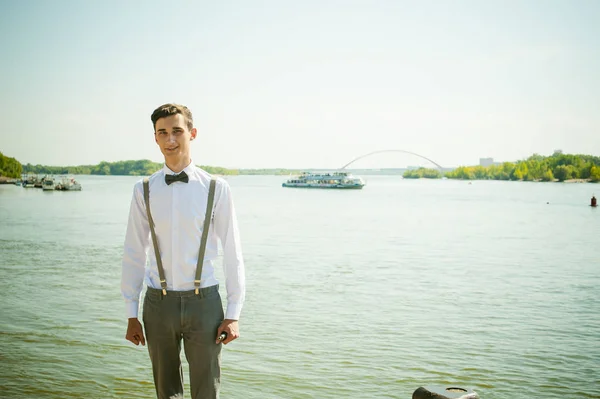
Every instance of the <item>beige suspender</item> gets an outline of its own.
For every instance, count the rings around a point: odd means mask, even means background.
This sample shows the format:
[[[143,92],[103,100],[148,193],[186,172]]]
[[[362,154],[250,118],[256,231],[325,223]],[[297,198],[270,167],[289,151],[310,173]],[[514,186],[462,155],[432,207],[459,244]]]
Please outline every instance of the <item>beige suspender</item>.
[[[210,223],[212,216],[212,211],[214,200],[216,182],[216,178],[211,178],[206,211],[205,218],[197,264],[196,274],[194,282],[195,288],[195,293],[199,295],[203,262]],[[167,285],[161,258],[159,251],[158,244],[153,221],[150,210],[149,199],[149,178],[145,177],[143,181],[143,185],[144,197],[150,230],[155,253],[161,286],[163,295],[167,295]]]

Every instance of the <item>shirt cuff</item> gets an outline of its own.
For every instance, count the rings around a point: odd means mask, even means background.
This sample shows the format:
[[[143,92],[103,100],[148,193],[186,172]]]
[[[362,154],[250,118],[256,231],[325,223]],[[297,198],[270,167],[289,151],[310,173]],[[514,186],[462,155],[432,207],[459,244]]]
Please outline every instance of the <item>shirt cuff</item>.
[[[225,315],[225,319],[232,320],[239,320],[243,304],[237,303],[228,303],[227,308],[226,314]]]
[[[137,301],[133,301],[129,302],[126,302],[126,308],[127,318],[137,318],[138,316],[139,302]]]

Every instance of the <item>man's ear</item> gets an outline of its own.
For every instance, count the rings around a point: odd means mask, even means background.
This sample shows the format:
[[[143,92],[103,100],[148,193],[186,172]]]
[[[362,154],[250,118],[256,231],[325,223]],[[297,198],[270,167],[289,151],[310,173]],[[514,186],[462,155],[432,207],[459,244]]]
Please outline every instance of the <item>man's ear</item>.
[[[190,130],[191,136],[191,138],[189,139],[194,140],[196,138],[197,134],[197,130],[196,128],[192,128],[191,132]]]
[[[158,142],[156,133],[155,131],[154,136],[156,144],[158,144]]]

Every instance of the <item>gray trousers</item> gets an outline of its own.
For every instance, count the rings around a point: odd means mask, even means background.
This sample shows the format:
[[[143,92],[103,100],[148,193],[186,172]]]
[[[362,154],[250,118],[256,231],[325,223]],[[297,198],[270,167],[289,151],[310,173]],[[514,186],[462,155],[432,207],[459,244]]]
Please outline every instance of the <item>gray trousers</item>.
[[[221,344],[215,344],[218,328],[224,318],[222,304],[217,285],[211,287],[201,288],[197,296],[194,291],[168,291],[165,297],[159,289],[148,288],[143,305],[143,320],[147,344],[152,365],[155,385],[158,399],[183,399],[183,372],[180,358],[181,344],[183,339],[185,355],[189,365],[190,380],[192,399],[215,399],[219,398],[221,358]]]

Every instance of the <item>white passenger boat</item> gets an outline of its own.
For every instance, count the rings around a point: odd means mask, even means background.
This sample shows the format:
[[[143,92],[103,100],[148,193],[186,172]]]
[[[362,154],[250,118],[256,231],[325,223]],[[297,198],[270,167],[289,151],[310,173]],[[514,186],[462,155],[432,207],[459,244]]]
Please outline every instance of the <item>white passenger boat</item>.
[[[347,189],[361,189],[364,187],[365,183],[362,178],[353,175],[349,172],[330,172],[312,173],[304,172],[298,176],[290,179],[281,184],[284,187],[309,188]]]

